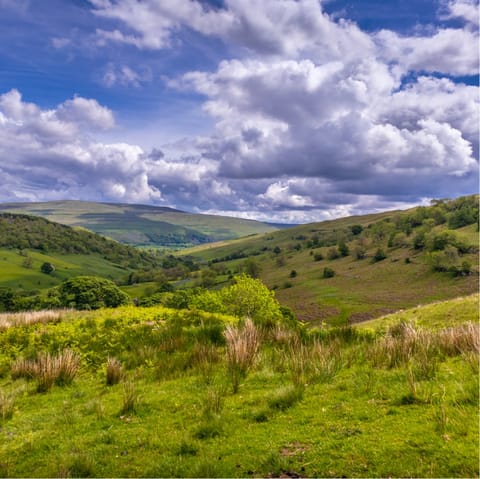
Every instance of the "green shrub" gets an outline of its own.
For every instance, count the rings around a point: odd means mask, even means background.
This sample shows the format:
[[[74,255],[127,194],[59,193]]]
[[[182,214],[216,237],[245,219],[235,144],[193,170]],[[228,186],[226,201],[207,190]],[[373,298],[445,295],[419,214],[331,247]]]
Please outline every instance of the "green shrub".
[[[372,262],[378,262],[383,260],[387,258],[387,256],[385,252],[380,248],[376,250],[376,252],[372,259]]]
[[[328,267],[325,267],[323,270],[323,278],[331,278],[335,276],[335,271],[332,269]]]

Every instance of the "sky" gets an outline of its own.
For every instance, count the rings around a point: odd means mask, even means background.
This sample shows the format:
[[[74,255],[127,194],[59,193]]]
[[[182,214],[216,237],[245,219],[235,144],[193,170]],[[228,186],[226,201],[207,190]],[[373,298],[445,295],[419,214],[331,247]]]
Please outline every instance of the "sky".
[[[273,222],[304,223],[429,203],[431,199],[452,198],[478,192],[479,126],[479,0],[0,0],[0,202],[44,201],[70,199],[167,206],[191,212],[227,215]]]

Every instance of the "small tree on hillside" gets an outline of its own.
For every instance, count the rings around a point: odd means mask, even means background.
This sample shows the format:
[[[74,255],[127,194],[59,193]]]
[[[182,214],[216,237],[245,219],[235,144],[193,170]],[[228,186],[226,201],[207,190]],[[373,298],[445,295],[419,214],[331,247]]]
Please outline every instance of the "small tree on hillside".
[[[48,262],[44,262],[41,266],[40,271],[45,274],[50,274],[54,272],[55,270],[55,268],[53,264]]]

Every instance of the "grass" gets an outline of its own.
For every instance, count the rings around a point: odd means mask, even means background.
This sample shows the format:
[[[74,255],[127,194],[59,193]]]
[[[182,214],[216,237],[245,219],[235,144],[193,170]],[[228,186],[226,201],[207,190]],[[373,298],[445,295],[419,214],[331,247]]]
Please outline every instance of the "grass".
[[[455,323],[448,317],[443,327],[427,328],[427,313],[422,327],[412,325],[413,311],[407,324],[395,322],[387,330],[362,329],[303,332],[300,340],[298,333],[283,326],[262,337],[237,394],[233,394],[226,345],[215,345],[196,332],[195,320],[182,322],[181,328],[168,324],[178,320],[159,307],[89,312],[64,321],[13,327],[0,332],[3,353],[18,359],[40,335],[38,348],[71,342],[71,346],[83,359],[74,380],[62,388],[54,384],[46,393],[38,394],[34,383],[26,378],[13,379],[8,372],[0,376],[0,405],[6,412],[0,420],[0,477],[58,477],[62,476],[105,477],[272,477],[277,476],[338,477],[478,477],[478,361],[478,332],[475,315]],[[397,361],[374,360],[377,345],[387,345],[392,338],[411,352]],[[111,385],[105,382],[106,357],[121,359],[127,379]],[[161,378],[155,372],[165,357],[170,365],[182,356],[182,365]],[[436,358],[433,375],[422,372],[423,351],[428,359]],[[232,336],[245,339],[249,326],[229,328]],[[294,355],[304,379],[297,381],[289,363]],[[175,336],[182,339],[175,348],[163,352],[165,341],[172,342]],[[199,343],[213,346],[217,353],[199,347]],[[208,376],[202,371],[209,362]]]
[[[125,277],[132,269],[126,269],[107,260],[98,254],[82,255],[43,254],[32,250],[28,250],[28,256],[32,258],[31,268],[24,267],[22,262],[26,259],[16,251],[0,248],[0,268],[2,272],[0,283],[0,287],[7,287],[15,289],[36,290],[49,288],[57,285],[65,279],[83,275],[91,275],[104,277],[110,279],[120,279]],[[55,272],[50,275],[45,274],[40,271],[40,267],[44,262],[52,263],[55,267]]]

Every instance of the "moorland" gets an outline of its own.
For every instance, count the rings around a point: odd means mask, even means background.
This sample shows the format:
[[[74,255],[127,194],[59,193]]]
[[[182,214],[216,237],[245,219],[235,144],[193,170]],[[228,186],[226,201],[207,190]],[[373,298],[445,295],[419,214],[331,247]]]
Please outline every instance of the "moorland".
[[[36,216],[8,212],[0,214],[0,460],[0,477],[478,477],[479,324],[478,319],[478,196],[433,201],[430,206],[270,230],[245,237],[183,248],[137,248],[100,236],[82,226],[73,228]]]

